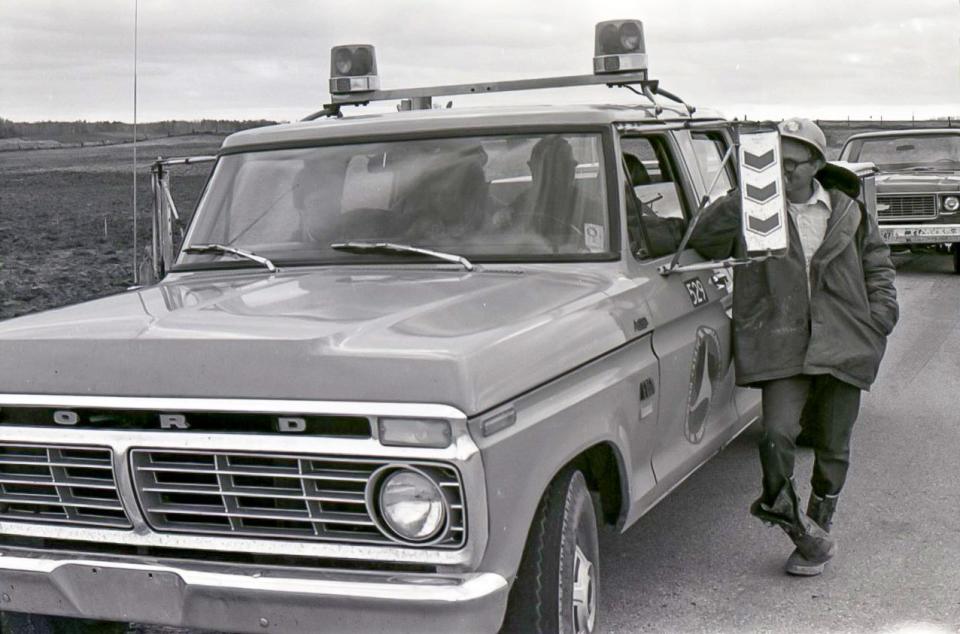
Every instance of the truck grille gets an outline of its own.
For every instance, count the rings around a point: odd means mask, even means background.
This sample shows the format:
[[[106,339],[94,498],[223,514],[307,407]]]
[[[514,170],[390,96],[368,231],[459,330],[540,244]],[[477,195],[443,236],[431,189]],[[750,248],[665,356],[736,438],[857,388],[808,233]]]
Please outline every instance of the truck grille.
[[[385,544],[395,543],[377,527],[367,508],[364,496],[367,482],[377,469],[389,464],[389,460],[305,455],[234,453],[210,451],[174,451],[158,449],[131,450],[131,462],[137,495],[146,520],[154,530],[161,532],[180,532],[252,537]],[[455,548],[463,545],[465,538],[462,486],[457,472],[450,466],[430,463],[429,468],[435,474],[453,510],[449,529],[436,546]]]
[[[901,219],[936,219],[936,195],[881,195],[877,197],[878,211],[878,216],[880,220]]]
[[[67,524],[111,528],[131,528],[131,524],[121,504],[114,475],[111,451],[105,448],[76,446],[27,445],[0,443],[0,520],[20,520],[35,523]]]

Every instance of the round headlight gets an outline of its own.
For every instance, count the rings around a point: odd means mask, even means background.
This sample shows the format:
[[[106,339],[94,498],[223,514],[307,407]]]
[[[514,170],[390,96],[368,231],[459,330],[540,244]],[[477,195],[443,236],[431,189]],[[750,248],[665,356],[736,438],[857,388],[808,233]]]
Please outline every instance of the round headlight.
[[[951,213],[960,210],[960,197],[954,196],[948,196],[943,199],[943,208],[947,211]]]
[[[380,488],[379,501],[380,512],[388,527],[400,538],[411,541],[425,541],[437,535],[444,526],[447,514],[445,499],[437,484],[428,477],[418,472],[407,470],[398,470],[385,478]]]

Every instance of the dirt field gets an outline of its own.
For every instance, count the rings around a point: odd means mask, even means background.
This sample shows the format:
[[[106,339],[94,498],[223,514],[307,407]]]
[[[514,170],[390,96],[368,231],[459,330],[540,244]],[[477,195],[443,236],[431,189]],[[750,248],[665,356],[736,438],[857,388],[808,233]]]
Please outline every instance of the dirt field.
[[[0,153],[0,319],[114,294],[133,284],[133,145],[10,152]],[[222,139],[204,135],[138,144],[138,244],[140,255],[150,239],[150,163],[158,156],[214,154]],[[209,164],[180,168],[173,183],[175,202],[184,215],[191,213],[209,170]]]
[[[105,296],[122,291],[133,283],[134,266],[132,204],[133,193],[132,144],[115,146],[0,152],[0,319]],[[155,157],[209,154],[215,152],[223,138],[207,134],[145,142],[138,145],[138,244],[141,256],[150,238],[150,164]],[[209,165],[178,168],[172,186],[179,211],[189,216],[201,190]],[[844,140],[853,133],[877,128],[870,122],[820,122],[827,135],[831,158],[835,158]],[[888,122],[883,128],[944,126],[942,122]]]

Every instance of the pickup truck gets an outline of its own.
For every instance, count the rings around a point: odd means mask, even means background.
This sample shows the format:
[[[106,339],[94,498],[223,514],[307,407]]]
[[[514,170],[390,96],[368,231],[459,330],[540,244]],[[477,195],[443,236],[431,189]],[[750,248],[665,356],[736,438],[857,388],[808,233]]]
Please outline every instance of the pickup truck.
[[[739,195],[735,124],[704,108],[695,109],[648,78],[640,22],[618,21],[598,24],[594,75],[381,92],[372,46],[335,47],[330,104],[306,121],[239,132],[225,139],[180,246],[167,176],[177,160],[157,162],[152,279],[122,294],[0,323],[0,602],[4,632],[99,631],[130,621],[235,632],[596,631],[601,624],[599,526],[625,530],[760,416],[759,391],[737,388],[731,358],[731,267],[741,262],[709,262],[685,245],[701,209],[722,196]],[[635,105],[609,104],[430,108],[433,96],[605,84],[638,92]],[[403,99],[395,113],[346,114],[350,106]],[[772,165],[779,183],[778,144],[753,162],[755,172]],[[781,194],[773,184],[759,188],[765,205]]]
[[[960,273],[960,128],[894,130],[855,134],[848,139],[841,150],[840,159],[847,162],[867,161],[875,164],[879,170],[876,177],[877,217],[882,237],[894,248],[907,248],[913,245],[950,245],[955,273]]]

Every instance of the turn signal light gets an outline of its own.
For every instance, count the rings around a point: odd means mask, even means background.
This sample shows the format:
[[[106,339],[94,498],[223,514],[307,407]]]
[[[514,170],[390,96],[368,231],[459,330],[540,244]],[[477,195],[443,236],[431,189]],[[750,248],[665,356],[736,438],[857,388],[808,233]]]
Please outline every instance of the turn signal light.
[[[344,94],[356,92],[367,92],[379,89],[379,79],[377,75],[375,52],[374,46],[369,45],[346,45],[333,47],[331,53],[330,94]]]
[[[615,20],[597,23],[595,33],[594,73],[599,74],[647,71],[648,67],[642,22],[635,20]]]

